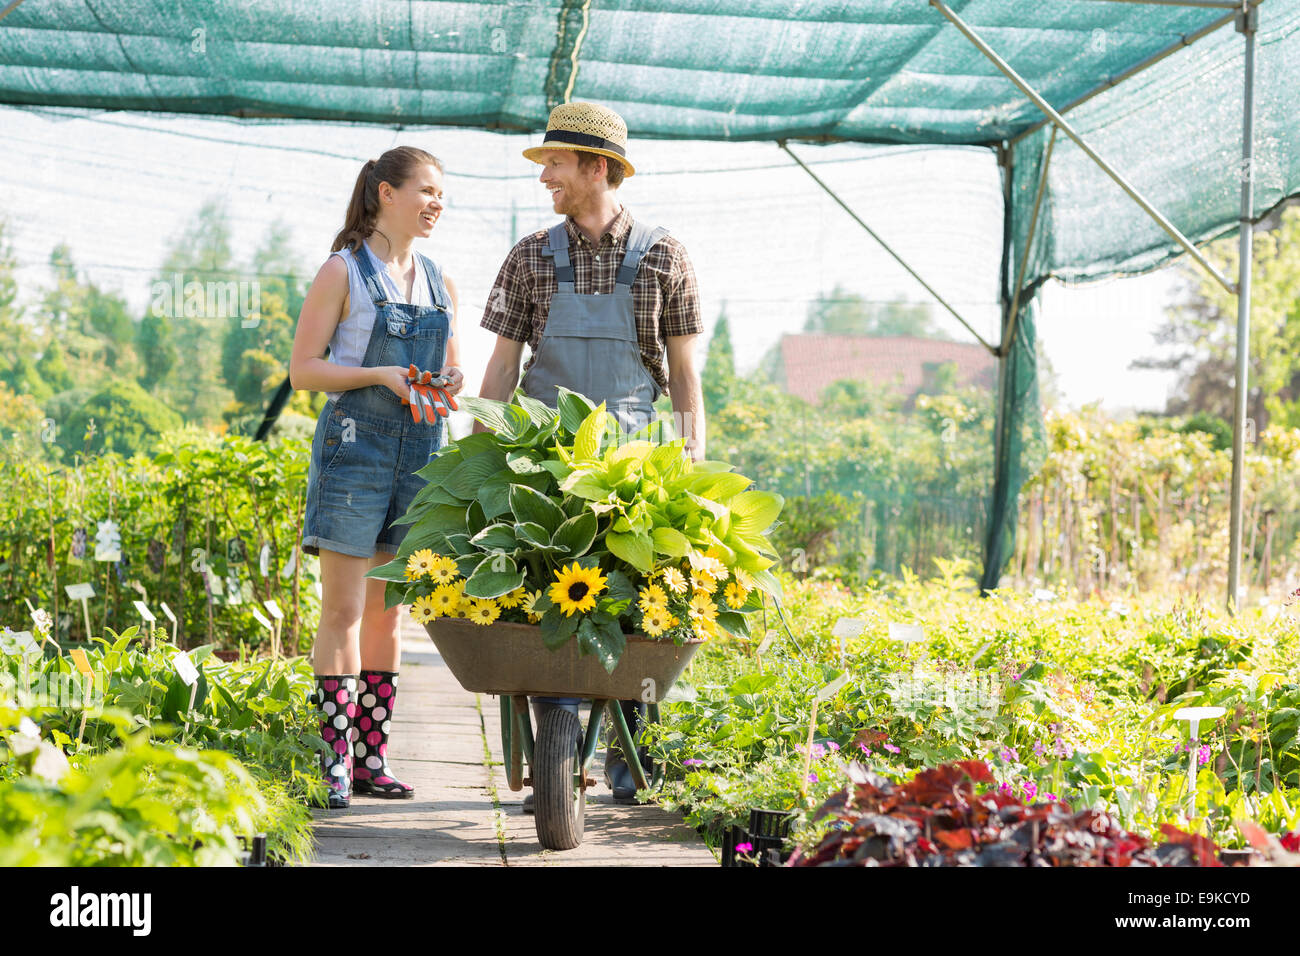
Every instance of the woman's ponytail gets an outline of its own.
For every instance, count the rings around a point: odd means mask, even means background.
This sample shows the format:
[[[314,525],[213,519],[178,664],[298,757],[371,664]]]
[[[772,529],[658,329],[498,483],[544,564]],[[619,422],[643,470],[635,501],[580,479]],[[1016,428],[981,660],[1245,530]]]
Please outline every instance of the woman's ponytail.
[[[362,242],[373,232],[379,215],[378,185],[383,181],[398,189],[419,165],[430,164],[443,171],[442,163],[434,156],[418,148],[402,146],[388,150],[377,160],[367,160],[358,175],[348,206],[343,227],[332,243],[331,252],[339,251],[346,246],[354,252],[359,250]]]

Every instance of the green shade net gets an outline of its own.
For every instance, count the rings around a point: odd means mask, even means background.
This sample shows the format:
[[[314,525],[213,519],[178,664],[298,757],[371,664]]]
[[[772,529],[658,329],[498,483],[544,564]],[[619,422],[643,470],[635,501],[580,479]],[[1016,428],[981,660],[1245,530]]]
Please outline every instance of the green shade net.
[[[994,145],[1025,133],[1042,119],[1041,112],[926,0],[790,3],[785,0],[521,2],[351,2],[320,0],[249,4],[193,0],[24,0],[0,21],[0,102],[14,105],[83,107],[406,125],[437,124],[540,132],[553,105],[570,100],[600,101],[624,115],[632,136],[724,140],[837,139],[879,143]],[[1090,143],[1192,240],[1200,242],[1235,230],[1239,214],[1243,42],[1225,9],[1083,0],[952,0],[949,6],[1058,110],[1117,79],[1117,84],[1067,114]],[[1058,134],[999,395],[997,458],[989,505],[983,584],[993,586],[1012,551],[1018,489],[1041,460],[1043,431],[1036,388],[1035,292],[1048,277],[1079,281],[1156,268],[1181,252],[1178,246],[1072,143]],[[1300,189],[1300,144],[1291,101],[1300,85],[1300,3],[1268,0],[1259,8],[1255,218]],[[1012,299],[1043,165],[1046,129],[1013,143],[1001,286],[1004,302]],[[1178,51],[1130,77],[1123,74],[1169,49]]]

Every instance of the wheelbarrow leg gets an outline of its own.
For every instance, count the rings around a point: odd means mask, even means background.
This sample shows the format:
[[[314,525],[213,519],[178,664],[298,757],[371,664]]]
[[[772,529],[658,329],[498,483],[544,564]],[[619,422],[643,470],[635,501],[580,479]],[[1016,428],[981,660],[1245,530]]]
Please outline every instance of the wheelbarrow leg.
[[[625,758],[635,784],[638,789],[648,789],[649,785],[639,759],[636,758],[637,750],[632,734],[624,717],[619,700],[607,700],[605,704],[605,708],[615,729],[619,743],[625,755],[631,755],[631,759]]]

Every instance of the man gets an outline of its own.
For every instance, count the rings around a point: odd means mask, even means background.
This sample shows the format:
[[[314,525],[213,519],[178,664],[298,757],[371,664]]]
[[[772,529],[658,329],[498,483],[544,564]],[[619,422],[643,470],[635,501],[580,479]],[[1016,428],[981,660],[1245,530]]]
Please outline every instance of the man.
[[[564,222],[525,237],[509,253],[498,274],[481,325],[498,336],[479,394],[508,402],[518,383],[524,342],[532,351],[521,385],[525,393],[555,408],[558,385],[580,393],[599,405],[602,400],[627,432],[636,430],[654,419],[653,402],[664,392],[670,396],[679,433],[694,461],[704,458],[704,405],[693,353],[702,328],[695,275],[683,246],[664,231],[637,223],[615,195],[618,187],[635,169],[627,157],[625,122],[614,111],[592,103],[574,102],[552,109],[542,146],[525,149],[522,155],[543,167],[538,180],[551,192],[554,211],[565,216]],[[622,754],[608,753],[605,776],[617,802],[631,802],[636,789]],[[562,705],[577,713],[577,700],[536,698],[533,707],[539,723],[545,708]],[[645,704],[623,701],[625,719],[644,718]]]

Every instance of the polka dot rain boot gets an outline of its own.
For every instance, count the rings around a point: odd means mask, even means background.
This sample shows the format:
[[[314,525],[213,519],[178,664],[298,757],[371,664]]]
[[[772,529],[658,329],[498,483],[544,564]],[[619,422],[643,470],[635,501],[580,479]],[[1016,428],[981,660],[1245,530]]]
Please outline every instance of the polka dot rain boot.
[[[353,675],[316,675],[317,686],[313,699],[321,715],[321,736],[331,749],[323,754],[321,760],[322,772],[328,787],[327,804],[328,809],[348,808],[351,796],[354,757],[351,743],[353,724],[358,711],[356,702],[357,678]]]
[[[360,676],[358,717],[352,731],[353,746],[355,761],[352,773],[353,793],[398,799],[414,797],[414,788],[396,779],[389,768],[387,761],[387,747],[396,692],[398,673],[363,669]]]

